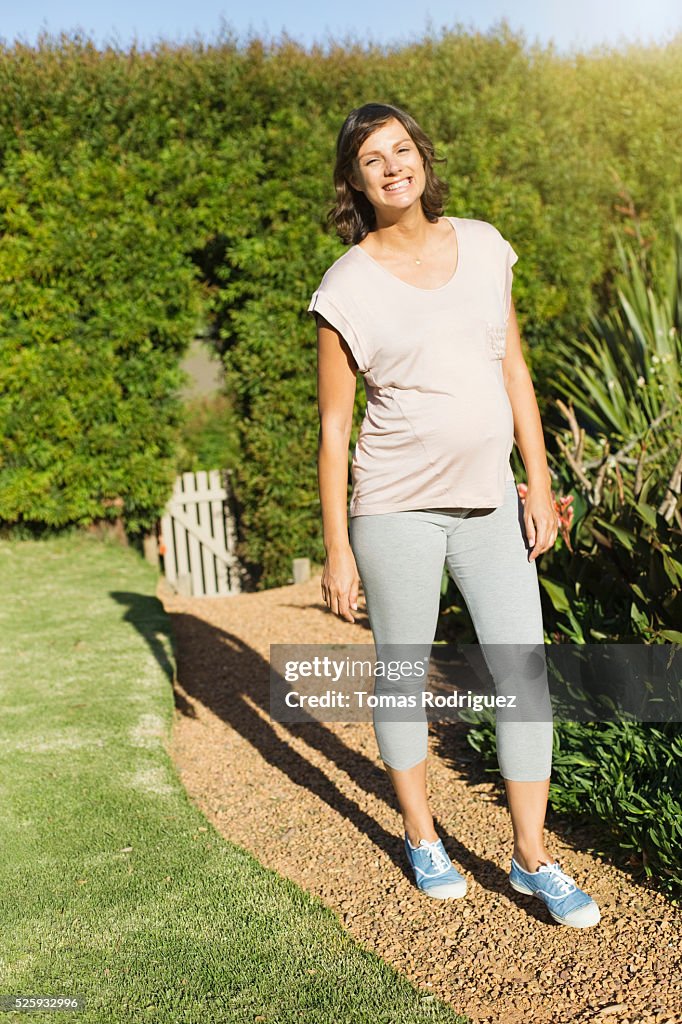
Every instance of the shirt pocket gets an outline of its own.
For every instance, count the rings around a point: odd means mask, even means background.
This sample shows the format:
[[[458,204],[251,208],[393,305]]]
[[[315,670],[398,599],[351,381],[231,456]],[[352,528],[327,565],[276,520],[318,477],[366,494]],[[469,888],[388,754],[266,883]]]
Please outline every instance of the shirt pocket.
[[[486,341],[486,355],[492,360],[499,360],[503,359],[506,353],[506,343],[507,325],[504,323],[487,321],[485,325]]]

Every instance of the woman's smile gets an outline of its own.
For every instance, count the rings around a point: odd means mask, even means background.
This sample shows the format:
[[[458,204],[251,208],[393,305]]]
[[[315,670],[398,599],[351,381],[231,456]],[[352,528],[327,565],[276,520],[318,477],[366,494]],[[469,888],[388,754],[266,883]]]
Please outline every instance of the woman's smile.
[[[397,191],[403,191],[410,186],[413,181],[413,177],[409,176],[390,183],[389,183],[383,187],[384,191],[388,191],[392,192]]]

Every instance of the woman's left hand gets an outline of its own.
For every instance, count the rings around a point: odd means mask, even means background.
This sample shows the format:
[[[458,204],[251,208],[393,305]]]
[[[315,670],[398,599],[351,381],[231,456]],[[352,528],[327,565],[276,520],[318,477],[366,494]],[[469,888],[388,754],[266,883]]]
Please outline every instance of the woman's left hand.
[[[526,490],[524,505],[524,522],[529,545],[532,550],[529,556],[530,561],[536,559],[538,555],[552,547],[557,539],[560,523],[551,487],[541,486],[534,487],[531,483]]]

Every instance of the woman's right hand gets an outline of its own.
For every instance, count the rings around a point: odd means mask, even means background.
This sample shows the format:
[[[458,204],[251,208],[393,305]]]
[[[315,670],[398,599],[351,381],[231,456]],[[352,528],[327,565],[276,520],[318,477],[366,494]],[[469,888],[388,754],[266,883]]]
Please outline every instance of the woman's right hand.
[[[322,575],[321,588],[324,601],[333,613],[350,622],[355,622],[351,609],[357,610],[358,591],[360,580],[354,556],[350,544],[342,548],[330,550],[327,554]]]

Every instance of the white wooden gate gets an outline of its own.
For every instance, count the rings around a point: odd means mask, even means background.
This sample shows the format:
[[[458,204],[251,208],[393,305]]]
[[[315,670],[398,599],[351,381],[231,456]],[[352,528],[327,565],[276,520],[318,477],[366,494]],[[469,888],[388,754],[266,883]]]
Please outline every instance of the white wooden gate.
[[[176,478],[174,490],[161,521],[161,537],[165,576],[178,592],[188,596],[219,596],[239,593],[241,589],[238,561],[235,554],[236,534],[234,522],[227,503],[229,480],[229,471],[216,470],[193,473],[187,472]]]

